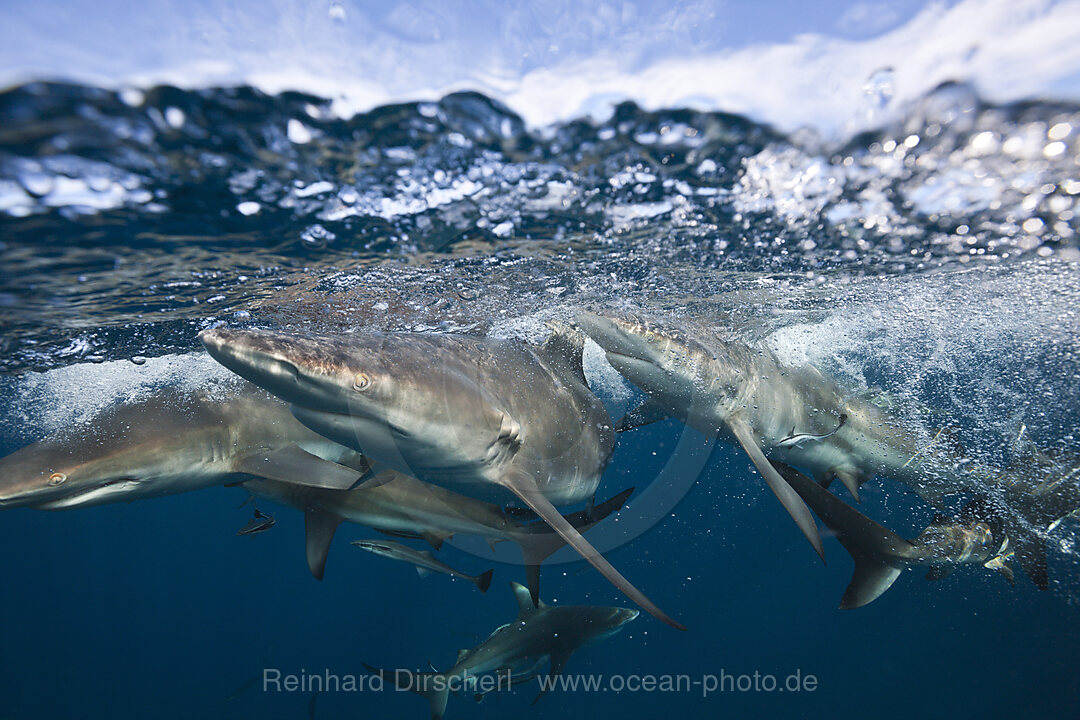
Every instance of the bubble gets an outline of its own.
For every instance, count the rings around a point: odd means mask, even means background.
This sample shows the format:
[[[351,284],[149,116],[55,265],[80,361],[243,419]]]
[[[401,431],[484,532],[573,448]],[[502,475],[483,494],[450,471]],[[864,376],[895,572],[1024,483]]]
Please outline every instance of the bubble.
[[[301,240],[304,247],[311,249],[321,249],[325,247],[336,238],[335,234],[324,227],[320,224],[314,224],[305,229],[301,234]]]
[[[119,99],[126,105],[130,107],[139,107],[145,102],[145,94],[140,90],[136,88],[125,88],[119,92]]]
[[[1057,123],[1050,128],[1047,133],[1048,139],[1055,141],[1063,140],[1071,133],[1072,129],[1071,125],[1068,123]]]
[[[862,89],[873,111],[883,109],[888,105],[895,93],[894,72],[890,66],[874,71],[865,82]]]
[[[1066,148],[1065,144],[1059,140],[1046,145],[1043,150],[1043,155],[1047,158],[1053,158],[1061,156],[1065,152]]]
[[[312,137],[311,130],[299,120],[293,118],[288,121],[287,126],[287,135],[290,141],[296,144],[305,144],[311,141]]]
[[[185,113],[179,108],[170,106],[165,110],[164,117],[168,125],[174,129],[178,129],[182,127],[186,119]]]
[[[246,201],[238,204],[236,208],[238,212],[245,216],[250,216],[258,213],[261,209],[260,203],[252,201]]]
[[[1025,232],[1031,234],[1036,234],[1042,232],[1044,225],[1043,221],[1039,218],[1033,217],[1028,219],[1023,223],[1022,227]]]

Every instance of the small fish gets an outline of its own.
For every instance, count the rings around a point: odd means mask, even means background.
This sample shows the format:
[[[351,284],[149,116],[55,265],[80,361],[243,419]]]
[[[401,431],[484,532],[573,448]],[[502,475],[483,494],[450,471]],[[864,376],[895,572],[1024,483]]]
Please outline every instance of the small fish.
[[[791,434],[778,442],[776,447],[789,448],[799,447],[803,443],[809,441],[821,441],[830,437],[839,431],[845,424],[848,418],[847,414],[839,414],[839,423],[835,429],[827,433],[822,434],[800,433],[796,434],[794,425],[792,428]]]
[[[420,551],[397,542],[378,540],[363,540],[350,543],[373,554],[413,564],[422,578],[432,572],[459,577],[474,583],[482,593],[486,593],[490,585],[494,570],[489,570],[477,576],[472,576],[456,570],[436,559],[430,551]]]
[[[275,526],[276,520],[274,516],[261,512],[253,503],[254,515],[252,519],[242,528],[237,533],[238,536],[251,535],[259,534],[268,530]]]

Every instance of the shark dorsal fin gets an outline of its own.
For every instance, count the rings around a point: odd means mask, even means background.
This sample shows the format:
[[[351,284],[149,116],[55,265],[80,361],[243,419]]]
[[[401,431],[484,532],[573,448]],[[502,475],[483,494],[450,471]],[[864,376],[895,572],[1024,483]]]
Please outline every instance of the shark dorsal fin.
[[[470,650],[469,648],[459,649],[455,662],[455,665],[459,663],[469,654]]]
[[[551,323],[553,331],[538,351],[542,356],[557,368],[574,376],[587,386],[587,383],[583,369],[583,353],[585,337],[580,331],[559,323]]]
[[[538,607],[545,606],[541,600],[538,605],[534,607],[532,596],[528,588],[516,582],[511,582],[511,586],[518,604],[520,614],[534,611]]]

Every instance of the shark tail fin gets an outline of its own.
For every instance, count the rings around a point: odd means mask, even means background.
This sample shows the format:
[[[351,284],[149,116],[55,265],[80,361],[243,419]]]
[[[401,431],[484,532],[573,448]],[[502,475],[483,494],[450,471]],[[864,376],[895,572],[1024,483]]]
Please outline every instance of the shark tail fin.
[[[850,609],[863,606],[873,601],[888,589],[900,574],[902,570],[889,560],[900,556],[913,548],[911,543],[867,517],[800,472],[785,465],[777,464],[777,469],[788,483],[818,516],[824,524],[832,530],[855,562],[853,577],[841,601],[840,609]]]
[[[490,569],[475,578],[474,583],[481,593],[485,594],[491,585],[494,569]]]
[[[995,537],[1000,535],[1007,538],[1013,550],[1013,557],[1037,588],[1044,591],[1049,589],[1049,580],[1047,562],[1046,538],[1042,528],[1036,527],[1017,515],[1007,507],[986,497],[979,496],[967,503],[961,512],[961,517],[988,522]]]
[[[437,681],[446,679],[441,673],[433,672],[417,672],[401,669],[392,671],[378,668],[365,663],[361,663],[368,672],[379,677],[399,689],[411,691],[423,697],[429,702],[432,720],[441,720],[445,712],[449,695],[449,683]]]
[[[839,609],[853,609],[869,604],[887,590],[901,573],[901,569],[888,564],[871,554],[860,552],[861,548],[849,544],[841,540],[855,562],[855,569],[851,580],[840,602]]]

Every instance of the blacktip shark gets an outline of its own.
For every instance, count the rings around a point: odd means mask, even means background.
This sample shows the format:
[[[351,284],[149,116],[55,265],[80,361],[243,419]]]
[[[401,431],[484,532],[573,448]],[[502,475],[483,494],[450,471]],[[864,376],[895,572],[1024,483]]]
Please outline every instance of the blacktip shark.
[[[625,608],[594,606],[550,606],[542,602],[535,608],[527,589],[516,583],[511,583],[520,611],[515,620],[498,628],[482,643],[474,648],[460,650],[454,664],[445,672],[414,672],[406,670],[390,671],[363,664],[367,670],[402,689],[410,690],[429,701],[432,720],[440,720],[444,715],[450,690],[458,686],[463,689],[482,676],[494,673],[507,673],[512,686],[537,676],[544,662],[549,662],[549,677],[554,678],[560,674],[575,651],[591,643],[614,634],[638,617],[639,611]],[[544,694],[541,690],[534,703]]]
[[[794,468],[779,463],[776,468],[842,544],[855,562],[853,577],[842,598],[839,608],[850,609],[867,605],[886,591],[905,569],[921,566],[929,566],[927,578],[933,580],[944,577],[961,564],[976,564],[999,571],[1012,583],[1012,570],[1007,562],[1012,553],[1009,547],[1009,540],[1000,529],[978,519],[962,517],[956,522],[940,514],[917,538],[907,540],[867,517],[825,488]]]
[[[439,560],[429,551],[416,549],[398,542],[386,540],[358,540],[350,542],[352,545],[378,556],[414,565],[421,577],[434,573],[444,574],[454,577],[458,577],[473,583],[482,593],[486,593],[490,585],[494,571],[490,569],[478,575],[470,575],[457,570]]]
[[[770,464],[771,460],[808,470],[823,487],[838,478],[858,501],[858,487],[878,474],[905,484],[933,506],[941,508],[947,495],[965,493],[983,501],[989,519],[1004,523],[1019,563],[1039,587],[1047,587],[1044,528],[1080,508],[1080,490],[1075,463],[1069,467],[1033,459],[1030,450],[1004,470],[983,465],[963,453],[948,428],[927,436],[925,429],[905,427],[891,412],[846,389],[813,366],[786,367],[771,351],[721,336],[706,328],[695,328],[692,337],[634,320],[582,313],[576,319],[578,325],[605,350],[608,361],[650,399],[618,424],[624,430],[671,415],[704,432],[741,445],[820,555],[822,551],[820,537],[806,506]],[[816,438],[814,442],[790,443],[792,426]],[[1033,464],[1051,468],[1036,474]]]
[[[467,494],[493,500],[508,491],[529,507],[608,580],[649,613],[676,628],[683,629],[619,573],[554,507],[591,500],[614,448],[614,430],[603,405],[587,386],[581,363],[584,337],[571,330],[555,332],[541,348],[521,342],[450,334],[382,333],[315,335],[217,328],[199,334],[204,346],[219,363],[292,404],[294,415],[308,427],[389,467],[433,483],[465,488]]]
[[[309,570],[316,579],[323,580],[329,551],[336,530],[343,521],[366,526],[392,536],[423,539],[437,550],[452,535],[475,535],[486,539],[491,543],[510,541],[520,546],[531,593],[538,600],[540,567],[544,560],[565,545],[565,541],[544,523],[526,523],[506,512],[500,506],[478,500],[389,469],[380,469],[370,482],[361,487],[346,491],[324,489],[265,479],[254,479],[243,483],[243,489],[261,497],[300,509],[305,515],[306,553]],[[582,533],[623,507],[634,488],[630,488],[591,509],[567,515],[566,520]]]
[[[358,453],[324,438],[295,420],[281,401],[247,383],[239,392],[221,396],[201,391],[189,392],[168,385],[147,399],[111,406],[83,424],[63,429],[0,460],[0,508],[27,506],[44,510],[57,510],[135,500],[190,491],[222,483],[239,473],[331,488],[352,488],[366,471],[366,463]]]

